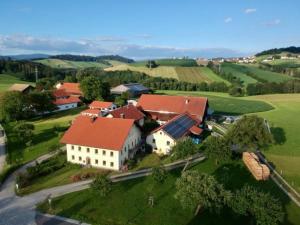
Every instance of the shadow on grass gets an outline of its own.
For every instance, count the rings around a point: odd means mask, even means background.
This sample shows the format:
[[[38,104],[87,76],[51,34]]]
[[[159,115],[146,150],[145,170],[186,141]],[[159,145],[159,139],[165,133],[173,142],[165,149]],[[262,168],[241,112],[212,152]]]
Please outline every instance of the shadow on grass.
[[[286,141],[286,135],[284,129],[280,127],[271,127],[270,130],[271,128],[271,133],[272,133],[274,138],[275,144],[281,145],[285,143]]]

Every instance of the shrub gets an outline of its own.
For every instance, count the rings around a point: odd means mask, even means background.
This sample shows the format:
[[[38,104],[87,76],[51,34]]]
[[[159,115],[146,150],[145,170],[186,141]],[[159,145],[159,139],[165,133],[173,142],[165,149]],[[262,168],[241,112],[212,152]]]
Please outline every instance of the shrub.
[[[93,182],[91,184],[91,188],[96,191],[102,196],[106,196],[111,190],[111,182],[109,178],[105,175],[97,175]]]
[[[160,167],[154,167],[152,171],[152,176],[155,182],[159,183],[163,183],[165,180],[167,176],[167,173],[164,167],[162,166],[158,166]]]

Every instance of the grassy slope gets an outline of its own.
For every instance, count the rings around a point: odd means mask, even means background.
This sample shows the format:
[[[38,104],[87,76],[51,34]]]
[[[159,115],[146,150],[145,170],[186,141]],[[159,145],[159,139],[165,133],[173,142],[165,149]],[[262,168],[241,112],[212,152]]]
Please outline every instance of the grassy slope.
[[[70,122],[83,108],[77,108],[79,109],[74,109],[62,112],[59,112],[48,117],[41,119],[36,119],[27,122],[33,123],[35,126],[33,141],[32,145],[28,147],[22,144],[19,144],[14,136],[12,131],[13,123],[10,124],[9,127],[6,127],[6,131],[8,135],[9,140],[8,147],[8,156],[14,163],[18,161],[19,162],[24,163],[32,160],[43,154],[47,153],[50,147],[55,145],[59,143],[60,136],[62,132],[55,133],[53,129],[54,125],[58,125],[60,127],[68,127]]]
[[[227,73],[231,73],[235,76],[241,79],[245,85],[252,83],[256,83],[258,81],[247,75],[242,71],[241,71],[239,66],[235,64],[229,63],[223,63],[221,69]]]
[[[158,59],[154,61],[158,64],[158,65],[163,66],[197,66],[197,64],[195,60],[191,59]],[[145,67],[145,66],[147,63],[147,61],[139,61],[129,64],[135,66],[140,66]]]
[[[199,67],[184,67],[164,66],[160,66],[156,68],[150,69],[144,66],[133,66],[130,64],[125,64],[117,66],[116,66],[104,69],[109,71],[120,70],[128,70],[141,72],[155,77],[164,77],[177,79],[181,81],[192,82],[197,83],[206,81],[207,82],[214,82],[212,81],[223,82],[230,84],[225,80],[213,73],[209,68]]]
[[[169,172],[166,181],[162,184],[155,184],[151,177],[142,178],[118,183],[113,185],[112,192],[106,197],[102,197],[90,189],[65,195],[53,200],[52,210],[49,210],[47,203],[42,204],[39,209],[64,216],[95,224],[134,224],[157,225],[161,224],[165,225],[198,224],[226,224],[230,225],[245,224],[251,224],[250,218],[240,217],[234,217],[229,210],[222,211],[220,215],[212,215],[207,210],[194,217],[193,210],[183,209],[178,201],[174,197],[176,191],[175,186],[175,181],[180,175],[180,170]],[[281,199],[284,204],[287,214],[284,224],[299,224],[300,218],[295,205],[289,202],[287,198],[275,185],[272,181],[256,182],[241,162],[233,162],[224,166],[217,167],[210,161],[205,161],[190,169],[212,174],[220,181],[226,184],[226,189],[236,190],[241,188],[244,184],[248,183],[273,194]],[[154,197],[154,207],[148,206],[148,199],[150,195]]]
[[[37,60],[35,61],[43,64],[54,68],[76,68],[74,69],[81,68],[94,67],[105,68],[109,66],[101,63],[95,62],[73,61],[64,60],[56,59],[43,59],[41,60]]]
[[[163,93],[172,95],[176,95],[199,96],[203,96],[208,97],[209,104],[211,108],[215,110],[216,113],[235,115],[248,113],[266,111],[274,109],[271,105],[261,101],[250,100],[246,100],[243,98],[237,98],[231,97],[227,94],[223,93],[195,92],[171,91],[163,91],[161,90],[156,92]]]
[[[15,83],[25,83],[34,84],[29,82],[23,81],[14,76],[6,74],[0,74],[0,92],[2,92],[7,91],[10,86]]]

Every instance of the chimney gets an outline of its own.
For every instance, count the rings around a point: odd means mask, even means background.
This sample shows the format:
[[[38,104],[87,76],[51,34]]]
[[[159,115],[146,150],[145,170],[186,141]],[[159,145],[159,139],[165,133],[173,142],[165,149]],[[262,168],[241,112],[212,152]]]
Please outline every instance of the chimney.
[[[121,116],[119,117],[124,119],[125,118],[125,114],[123,113],[122,113],[119,115]]]
[[[187,100],[186,98],[185,103],[188,104],[190,100],[188,98]]]

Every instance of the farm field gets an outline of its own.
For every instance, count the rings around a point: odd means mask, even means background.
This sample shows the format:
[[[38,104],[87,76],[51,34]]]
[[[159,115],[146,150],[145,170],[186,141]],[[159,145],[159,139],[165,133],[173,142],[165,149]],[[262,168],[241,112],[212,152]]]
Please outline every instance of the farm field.
[[[230,97],[229,95],[225,93],[203,92],[198,92],[178,91],[169,91],[161,90],[156,92],[159,93],[173,95],[198,96],[203,96],[207,97],[209,102],[209,106],[213,109],[214,109],[215,113],[222,114],[234,115],[238,115],[257,112],[266,111],[272,110],[273,109],[272,105],[262,101],[252,100],[250,100],[243,98]]]
[[[180,66],[184,67],[197,66],[197,64],[195,60],[193,59],[156,59],[155,62],[160,66]],[[145,66],[147,63],[147,61],[137,61],[135,62],[130,64],[130,65],[135,66],[140,66],[145,67]]]
[[[235,225],[242,224],[249,225],[254,223],[248,217],[234,216],[229,209],[222,210],[219,215],[212,214],[205,210],[195,217],[193,215],[193,210],[183,209],[179,202],[174,196],[176,192],[175,182],[181,173],[180,169],[175,171],[169,172],[164,183],[160,184],[154,183],[152,176],[117,183],[113,184],[112,191],[104,198],[91,189],[81,191],[69,194],[53,199],[52,204],[52,209],[48,209],[48,203],[45,202],[38,206],[38,210],[67,217],[94,224],[128,224],[133,225],[138,224],[153,225],[180,225],[187,224],[191,225],[196,224],[216,224]],[[287,215],[283,224],[299,225],[300,215],[296,210],[300,210],[292,203],[288,199],[281,191],[271,180],[264,182],[256,182],[241,162],[232,162],[225,165],[217,166],[211,161],[207,160],[189,169],[212,174],[221,182],[225,183],[225,188],[233,191],[240,189],[243,185],[248,184],[254,185],[258,188],[270,193],[280,199],[284,205],[284,209]],[[154,197],[154,207],[148,206],[148,199],[150,195]]]
[[[21,83],[30,84],[34,85],[34,83],[23,81],[16,77],[8,74],[0,74],[0,92],[2,92],[7,91],[10,86],[15,83]]]
[[[181,67],[165,66],[161,66],[151,69],[148,68],[144,66],[131,66],[131,64],[124,64],[117,66],[111,67],[104,69],[107,71],[124,70],[128,70],[140,72],[147,74],[154,77],[161,77],[177,79],[177,80],[182,81],[197,83],[202,82],[206,82],[210,83],[215,81],[218,82],[224,82],[229,85],[229,82],[223,79],[212,72],[209,68],[199,67]]]
[[[92,67],[105,68],[111,66],[99,62],[95,62],[77,61],[73,61],[57,59],[44,59],[40,60],[36,60],[35,62],[41,63],[47,66],[49,66],[53,68],[65,68],[65,69],[69,68],[73,68],[75,69]]]

